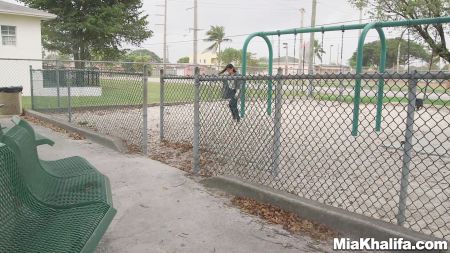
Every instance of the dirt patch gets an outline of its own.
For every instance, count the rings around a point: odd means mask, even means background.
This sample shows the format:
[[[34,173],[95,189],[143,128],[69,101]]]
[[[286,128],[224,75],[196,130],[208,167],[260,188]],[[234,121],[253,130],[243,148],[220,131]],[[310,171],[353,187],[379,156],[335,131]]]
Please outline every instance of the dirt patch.
[[[66,135],[70,138],[74,140],[83,140],[87,138],[78,133],[70,131],[68,131],[64,129],[47,122],[41,120],[34,117],[27,115],[25,115],[21,117],[29,122],[33,123],[33,124],[45,127],[53,130],[53,131],[61,133]]]
[[[140,146],[135,144],[128,144],[127,147],[127,154],[143,154],[142,150]]]
[[[164,141],[160,142],[158,141],[151,142],[151,146],[150,159],[156,160],[174,167],[191,174],[193,173],[193,148],[192,144],[188,143],[184,143]],[[200,162],[200,167],[202,168],[200,172],[200,176],[207,177],[212,176],[212,173],[207,170],[204,166],[210,164],[214,162],[206,152],[201,151]]]
[[[294,234],[301,234],[309,236],[314,239],[318,240],[327,241],[340,235],[335,231],[322,224],[317,223],[312,221],[300,218],[299,216],[295,214],[269,204],[260,203],[252,199],[239,197],[234,197],[231,201],[232,203],[245,213],[257,216],[271,223],[281,225],[286,230]]]

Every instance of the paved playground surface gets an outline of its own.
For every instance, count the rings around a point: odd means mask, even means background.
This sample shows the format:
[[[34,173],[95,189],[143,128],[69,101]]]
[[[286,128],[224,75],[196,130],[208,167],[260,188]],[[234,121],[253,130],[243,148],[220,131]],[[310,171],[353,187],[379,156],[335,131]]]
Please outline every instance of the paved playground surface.
[[[121,154],[87,140],[71,140],[66,135],[38,126],[34,126],[38,132],[54,140],[57,144],[53,147],[43,146],[38,148],[42,159],[54,159],[77,155],[84,157],[92,163],[100,171],[110,178],[112,188],[114,205],[118,212],[113,222],[98,247],[97,253],[156,252],[290,252],[331,252],[332,242],[319,242],[308,237],[291,235],[279,226],[269,224],[261,219],[241,213],[237,208],[230,206],[230,198],[217,192],[211,192],[198,183],[198,179],[188,177],[182,171],[152,160],[140,156]],[[0,119],[1,126],[9,124],[7,119]]]

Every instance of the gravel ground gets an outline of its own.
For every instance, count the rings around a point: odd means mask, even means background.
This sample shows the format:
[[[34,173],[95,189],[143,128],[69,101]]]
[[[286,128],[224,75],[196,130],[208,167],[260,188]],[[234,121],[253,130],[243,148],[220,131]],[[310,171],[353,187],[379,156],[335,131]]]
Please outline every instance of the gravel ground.
[[[260,183],[307,198],[393,223],[397,223],[398,203],[401,173],[403,165],[403,145],[406,122],[406,105],[386,105],[383,111],[382,132],[376,133],[374,128],[376,106],[366,105],[361,107],[359,136],[355,137],[351,136],[351,117],[353,110],[352,105],[308,99],[292,101],[285,101],[282,107],[280,153],[278,170],[274,171],[274,115],[268,116],[265,111],[266,107],[265,103],[255,101],[248,104],[245,118],[239,124],[233,121],[227,107],[227,102],[206,102],[201,104],[200,114],[201,122],[201,147],[209,152],[208,157],[215,162],[206,167],[213,174],[226,174],[240,177],[252,182]],[[405,226],[439,237],[450,238],[450,152],[450,113],[448,108],[428,108],[417,111],[415,117],[412,159],[409,166],[410,172]],[[187,142],[192,139],[192,106],[175,106],[166,108],[166,139],[178,143]]]
[[[234,175],[249,181],[263,184],[307,198],[393,223],[397,222],[399,192],[404,153],[403,146],[406,121],[406,105],[386,105],[383,110],[382,132],[376,133],[374,127],[376,107],[372,105],[361,105],[359,136],[351,137],[351,129],[353,108],[351,104],[302,98],[295,100],[285,100],[281,108],[279,156],[274,155],[274,123],[275,105],[271,116],[266,113],[266,103],[259,101],[248,102],[246,116],[239,124],[232,120],[226,101],[203,102],[200,109],[201,127],[202,168],[205,175]],[[412,159],[409,166],[409,183],[405,227],[450,240],[450,126],[450,110],[444,107],[425,107],[415,113]],[[159,107],[150,107],[148,111],[150,157],[187,171],[192,169],[193,105],[166,106],[165,115],[165,143],[159,143]],[[123,117],[117,117],[117,111],[78,112],[74,114],[74,121],[101,132],[118,136],[139,136],[141,127],[135,127],[142,112],[138,108],[119,111]],[[132,144],[139,145],[139,139],[135,138]]]

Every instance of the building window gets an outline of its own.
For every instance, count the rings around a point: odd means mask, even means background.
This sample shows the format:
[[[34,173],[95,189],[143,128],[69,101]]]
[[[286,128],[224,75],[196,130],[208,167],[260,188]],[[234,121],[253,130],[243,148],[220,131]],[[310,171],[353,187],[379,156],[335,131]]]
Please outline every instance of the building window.
[[[14,26],[1,26],[2,45],[16,45],[16,27]]]

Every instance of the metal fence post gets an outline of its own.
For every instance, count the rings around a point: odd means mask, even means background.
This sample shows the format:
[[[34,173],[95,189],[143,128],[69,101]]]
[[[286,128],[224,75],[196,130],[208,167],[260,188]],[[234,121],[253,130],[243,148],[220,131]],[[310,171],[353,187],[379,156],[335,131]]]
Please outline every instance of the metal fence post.
[[[148,150],[148,65],[144,65],[143,74],[143,119],[142,140],[142,148],[143,152],[147,157],[149,153]]]
[[[406,203],[408,196],[408,192],[409,178],[411,157],[413,149],[414,121],[416,98],[417,79],[409,79],[408,84],[408,97],[407,118],[405,134],[405,141],[403,151],[403,155],[402,170],[400,191],[399,200],[399,207],[397,219],[397,224],[401,226],[403,225],[406,219],[405,212],[407,207]]]
[[[313,80],[312,78],[308,80],[307,92],[307,96],[313,96],[314,89]]]
[[[71,99],[71,85],[70,81],[66,81],[67,87],[68,103],[68,122],[72,122],[72,116]],[[76,71],[78,70],[73,70]]]
[[[273,149],[273,153],[272,162],[273,160],[272,169],[272,174],[275,178],[278,175],[280,163],[280,158],[281,152],[280,148],[281,144],[281,127],[282,113],[282,109],[283,83],[281,77],[283,70],[279,67],[277,75],[277,79],[275,104],[274,127],[274,136]]]
[[[160,72],[160,141],[163,141],[164,139],[164,99],[165,92],[164,91],[164,69],[161,69]]]
[[[61,108],[60,93],[60,73],[59,69],[60,63],[58,59],[56,62],[56,67],[55,71],[56,77],[57,96],[57,104],[59,110]]]
[[[200,86],[199,73],[199,69],[197,66],[195,69],[195,79],[194,100],[194,123],[193,156],[193,166],[194,174],[197,176],[200,170],[200,152],[199,148],[200,140],[200,111],[199,113],[200,107]]]
[[[30,77],[30,81],[31,97],[31,106],[32,110],[35,110],[35,101],[34,94],[33,77],[33,69],[32,65],[29,65]]]

